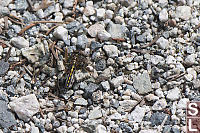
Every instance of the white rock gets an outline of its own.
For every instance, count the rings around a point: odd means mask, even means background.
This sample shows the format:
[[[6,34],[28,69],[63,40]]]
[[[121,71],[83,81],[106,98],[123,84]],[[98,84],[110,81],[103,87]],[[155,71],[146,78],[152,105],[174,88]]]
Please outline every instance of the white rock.
[[[62,26],[58,26],[54,31],[53,34],[56,38],[64,41],[65,43],[68,39],[68,30]]]
[[[101,30],[103,31],[99,31],[98,34],[98,38],[103,41],[106,41],[110,39],[111,37],[111,35],[105,30]]]
[[[116,88],[120,86],[124,81],[124,77],[123,76],[119,76],[115,78],[114,77],[111,81],[111,84]]]
[[[31,126],[31,133],[39,133],[39,128],[34,126]]]
[[[105,82],[101,82],[102,87],[107,91],[110,90],[110,85],[108,81],[103,81]]]
[[[29,47],[29,42],[25,39],[24,38],[19,36],[20,37],[14,37],[11,39],[11,43],[16,47],[20,49],[22,48],[26,48]]]
[[[107,133],[107,130],[105,126],[104,125],[100,125],[100,123],[96,128],[96,132],[94,133]]]
[[[95,10],[93,6],[86,6],[86,8],[84,10],[84,15],[86,16],[90,16],[95,14]]]
[[[117,113],[115,113],[113,114],[109,117],[111,120],[121,120],[122,118],[121,114]]]
[[[155,130],[151,129],[146,129],[142,130],[138,133],[158,133],[158,131],[154,129]]]
[[[73,118],[78,118],[78,112],[74,111],[68,111],[68,115]]]
[[[168,14],[167,9],[163,8],[165,9],[161,10],[161,12],[159,14],[159,20],[162,22],[166,22],[168,19]]]
[[[105,17],[105,9],[104,8],[100,8],[96,10],[97,14],[97,18],[101,19]]]
[[[59,133],[67,133],[67,126],[61,126],[57,128],[56,131]]]
[[[75,128],[72,126],[70,126],[67,130],[68,133],[73,133],[73,132]]]
[[[157,89],[155,92],[155,93],[158,97],[163,98],[164,96],[163,91],[161,89]]]
[[[91,25],[88,29],[88,34],[92,37],[96,37],[98,32],[103,31],[105,30],[103,25],[101,24],[97,23],[93,25]]]
[[[135,108],[131,113],[131,117],[128,119],[135,122],[140,122],[138,123],[142,122],[142,120],[145,114],[146,110],[144,107],[136,106]]]
[[[76,100],[74,104],[77,105],[81,105],[86,106],[88,104],[87,100],[86,100],[83,98],[80,98],[76,99]]]
[[[193,79],[196,79],[197,77],[197,73],[194,68],[187,68],[187,70],[186,70],[189,75],[190,73],[193,77]]]
[[[156,55],[151,55],[151,60],[152,64],[156,65],[160,63],[165,61],[165,60],[162,56]]]
[[[169,45],[169,44],[168,40],[163,37],[161,37],[156,41],[156,45],[157,43],[161,49],[167,49]]]
[[[177,105],[177,109],[186,109],[187,105],[187,102],[189,102],[189,99],[187,98],[183,98],[182,100],[181,98]]]
[[[112,19],[114,14],[115,13],[111,10],[106,10],[106,18],[108,19]]]
[[[169,55],[168,57],[167,55],[166,62],[167,65],[176,64],[176,60],[172,55]]]
[[[187,6],[178,6],[176,9],[176,17],[179,18],[183,19],[184,20],[189,20],[192,15],[191,14],[191,7]]]
[[[39,111],[40,106],[36,97],[34,94],[30,94],[30,95],[19,97],[21,98],[16,99],[13,101],[9,103],[9,104],[11,108],[11,110],[13,110],[17,114],[19,118],[25,121],[29,121],[31,117]]]
[[[102,117],[102,113],[100,108],[98,107],[97,107],[91,111],[90,112],[88,116],[89,119],[97,119]]]
[[[108,56],[108,57],[112,57],[110,58],[114,57],[118,57],[118,53],[119,53],[117,46],[113,45],[104,45],[103,48]]]
[[[74,1],[75,0],[65,0],[63,5],[66,9],[67,8],[73,7]]]
[[[2,56],[3,52],[3,48],[1,44],[0,46],[0,56]]]
[[[159,97],[154,95],[155,94],[149,94],[145,96],[146,100],[149,101],[155,101],[159,99]]]
[[[173,101],[176,100],[178,100],[180,96],[180,89],[176,87],[176,88],[169,90],[167,95],[167,99],[169,99]]]
[[[185,59],[185,63],[188,65],[198,64],[197,63],[196,59],[197,55],[195,54],[190,54],[192,55],[188,55]]]
[[[157,101],[156,101],[152,107],[152,110],[163,110],[165,107],[166,109],[167,103],[165,99],[161,99]]]

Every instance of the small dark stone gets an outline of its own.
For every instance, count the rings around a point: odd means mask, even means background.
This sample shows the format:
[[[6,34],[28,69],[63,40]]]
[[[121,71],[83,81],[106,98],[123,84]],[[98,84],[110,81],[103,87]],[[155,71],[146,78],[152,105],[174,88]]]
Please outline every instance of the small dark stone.
[[[157,125],[156,126],[160,125],[163,121],[165,117],[167,114],[158,112],[154,113],[153,113],[150,119],[151,125],[153,126]],[[169,124],[170,120],[170,118],[168,115],[167,121],[165,123],[166,125]]]
[[[128,125],[127,123],[122,123],[124,122],[120,123],[119,127],[122,129],[122,132],[131,133],[133,133],[133,129],[129,126]]]
[[[79,110],[79,114],[82,114],[86,113],[87,109],[86,108],[82,108]]]
[[[0,63],[0,76],[3,75],[8,71],[9,67],[9,63],[4,61],[5,60],[1,60]]]
[[[119,107],[119,101],[115,99],[112,99],[110,103],[112,107],[117,108]]]
[[[96,63],[96,66],[95,67],[97,71],[103,71],[106,67],[106,60],[104,59],[100,59],[102,60],[98,60]]]
[[[9,95],[14,96],[15,94],[15,89],[13,85],[11,85],[7,87],[6,90],[6,91]]]
[[[91,44],[91,49],[94,50],[95,50],[102,47],[102,44],[98,42],[94,41],[92,41]]]

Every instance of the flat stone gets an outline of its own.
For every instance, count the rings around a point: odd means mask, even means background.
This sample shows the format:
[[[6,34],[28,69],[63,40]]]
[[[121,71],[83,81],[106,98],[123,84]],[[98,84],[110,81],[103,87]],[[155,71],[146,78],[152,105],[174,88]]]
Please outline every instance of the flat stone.
[[[124,111],[129,111],[139,102],[135,100],[122,100],[124,101],[119,101],[120,106],[121,106]]]
[[[105,17],[105,9],[104,8],[100,8],[95,11],[97,12],[96,15],[97,13],[97,18],[102,19]]]
[[[118,57],[118,53],[119,53],[117,46],[113,45],[104,45],[103,48],[108,56],[108,57],[112,57],[110,58],[114,57]]]
[[[146,110],[144,107],[136,106],[134,110],[131,112],[129,120],[136,122],[140,122],[138,123],[142,122],[142,120],[145,114]]]
[[[38,101],[35,95],[36,94],[29,94],[31,95],[23,96],[21,97],[16,99],[9,103],[10,106],[12,111],[13,111],[17,114],[19,118],[25,121],[29,121],[32,116],[38,112],[39,112],[40,106]]]
[[[167,99],[174,101],[174,100],[178,100],[180,96],[180,92],[181,93],[179,88],[176,87],[176,88],[169,90],[167,94]]]
[[[168,116],[167,120],[165,124],[169,124],[170,120],[170,119],[169,115],[166,114],[162,112],[160,113],[161,112],[156,112],[152,114],[150,120],[152,126],[156,126],[155,125],[157,126],[161,124],[165,118],[165,116]]]
[[[108,81],[103,81],[105,82],[101,82],[101,86],[107,91],[110,90],[110,85]]]
[[[124,77],[123,76],[119,76],[115,78],[114,78],[110,81],[111,85],[112,85],[116,88],[120,86],[124,81]]]
[[[15,4],[16,8],[17,11],[24,10],[26,10],[28,8],[28,4],[26,0],[15,0]]]
[[[23,56],[28,59],[29,62],[34,63],[38,61],[39,61],[40,58],[44,57],[45,53],[44,46],[41,42],[40,44],[37,44],[31,47],[27,48],[22,48],[21,51]]]
[[[1,106],[0,111],[0,127],[3,128],[8,128],[16,124],[16,120],[14,114],[8,109],[7,102],[2,100],[0,100],[0,108]]]
[[[65,0],[63,5],[63,7],[68,8],[69,8],[73,7],[74,1],[75,0]]]
[[[176,17],[179,18],[180,18],[184,20],[189,20],[190,19],[192,15],[191,14],[191,7],[187,6],[178,6],[176,9]]]
[[[77,100],[73,103],[76,105],[87,106],[88,104],[87,100],[86,100],[83,98],[80,98],[76,99]]]
[[[98,32],[105,30],[103,25],[98,23],[97,23],[93,25],[91,25],[88,29],[88,34],[92,37],[96,37]]]
[[[126,33],[127,30],[129,30],[125,27],[119,24],[115,24],[111,22],[108,26],[107,30],[110,34],[112,38],[120,38],[120,39],[125,37]]]
[[[122,118],[121,114],[117,113],[115,113],[111,115],[108,117],[112,120],[121,120]]]
[[[11,43],[16,47],[20,49],[22,48],[26,48],[29,47],[29,42],[25,39],[24,38],[19,36],[20,37],[14,37],[11,39]]]
[[[100,108],[98,107],[97,107],[91,111],[90,112],[88,116],[89,119],[97,119],[102,117],[102,113]]]
[[[149,75],[147,72],[145,72],[141,75],[140,75],[133,79],[133,85],[135,89],[136,89],[139,94],[146,94],[152,91],[152,88]]]

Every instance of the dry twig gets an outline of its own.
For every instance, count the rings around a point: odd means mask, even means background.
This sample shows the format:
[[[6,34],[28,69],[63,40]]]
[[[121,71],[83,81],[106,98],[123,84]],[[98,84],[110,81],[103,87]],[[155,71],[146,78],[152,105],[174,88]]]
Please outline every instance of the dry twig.
[[[73,18],[75,18],[76,14],[77,13],[75,13],[78,0],[75,0],[74,3],[72,13],[73,11]]]

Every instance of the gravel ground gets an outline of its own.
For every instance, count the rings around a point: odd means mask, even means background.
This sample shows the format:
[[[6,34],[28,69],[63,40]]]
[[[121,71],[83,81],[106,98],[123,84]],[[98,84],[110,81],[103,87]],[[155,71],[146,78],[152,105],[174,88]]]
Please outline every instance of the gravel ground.
[[[19,0],[0,0],[0,107],[0,133],[12,132],[13,133],[22,133],[26,132],[35,133],[74,133],[182,133],[186,132],[186,105],[187,101],[200,101],[200,35],[199,31],[200,25],[200,0],[92,0]]]

